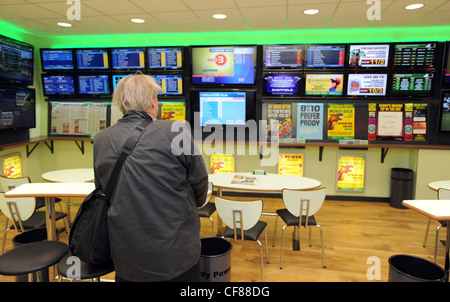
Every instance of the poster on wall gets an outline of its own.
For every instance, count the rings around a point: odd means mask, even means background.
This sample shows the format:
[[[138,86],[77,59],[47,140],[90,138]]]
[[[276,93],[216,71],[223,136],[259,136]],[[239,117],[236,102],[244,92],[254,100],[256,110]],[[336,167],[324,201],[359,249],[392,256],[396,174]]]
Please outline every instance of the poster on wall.
[[[354,139],[355,127],[355,104],[328,104],[327,130],[328,139],[333,140],[350,139]]]
[[[366,160],[365,155],[357,155],[353,154],[349,155],[343,154],[338,154],[337,159],[336,191],[355,192],[364,192],[365,188],[365,172]]]
[[[234,155],[232,154],[217,154],[215,153],[211,156],[210,161],[210,174],[230,173],[234,173],[235,165],[234,159]]]
[[[381,140],[404,141],[427,142],[427,104],[414,104],[410,103],[404,104],[382,104],[370,103],[368,109],[369,116],[368,123],[368,141]]]
[[[314,140],[323,140],[323,103],[299,103],[297,106],[297,139]]]
[[[300,153],[288,153],[290,154],[284,153],[280,153],[279,155],[278,166],[278,174],[283,175],[303,176],[304,170],[304,154]]]
[[[22,176],[22,163],[20,153],[14,153],[16,154],[12,154],[1,157],[2,169],[2,174],[4,177],[11,178],[21,178]]]
[[[269,126],[268,137],[273,137],[278,135],[279,141],[282,142],[287,139],[293,138],[292,127],[292,104],[268,104],[267,111],[267,117]],[[278,132],[278,134],[275,133]]]

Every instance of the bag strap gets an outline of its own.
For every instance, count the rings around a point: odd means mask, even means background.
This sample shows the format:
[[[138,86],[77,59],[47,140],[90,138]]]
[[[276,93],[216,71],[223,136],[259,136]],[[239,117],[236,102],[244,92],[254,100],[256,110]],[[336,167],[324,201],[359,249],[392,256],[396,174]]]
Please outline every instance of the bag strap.
[[[141,124],[134,129],[130,136],[127,140],[117,161],[105,189],[105,194],[109,206],[109,198],[111,195],[116,183],[121,169],[126,159],[132,152],[135,146],[147,127],[153,120],[150,118],[144,120]]]

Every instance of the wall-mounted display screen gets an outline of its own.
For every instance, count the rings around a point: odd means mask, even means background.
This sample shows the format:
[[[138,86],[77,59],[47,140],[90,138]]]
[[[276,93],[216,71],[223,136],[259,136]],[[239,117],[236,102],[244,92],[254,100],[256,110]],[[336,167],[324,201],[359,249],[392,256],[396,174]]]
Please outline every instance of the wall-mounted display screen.
[[[346,49],[345,45],[306,45],[306,61],[305,68],[335,68],[344,67],[345,59],[345,53]]]
[[[100,70],[109,69],[108,53],[107,49],[77,49],[76,52],[77,63],[78,69],[84,70],[89,69],[95,70],[100,69]]]
[[[306,74],[305,79],[305,95],[312,96],[343,96],[344,74]]]
[[[32,45],[20,42],[0,35],[0,78],[4,84],[10,83],[14,84],[29,85],[33,85],[34,65],[34,49]]]
[[[444,59],[443,82],[444,86],[450,86],[450,43],[448,42],[447,41],[446,50],[446,54]]]
[[[112,64],[113,69],[145,69],[145,52],[144,48],[120,48],[111,50]]]
[[[303,54],[303,45],[264,45],[264,66],[268,68],[298,68],[302,66]]]
[[[185,120],[186,118],[186,106],[184,101],[179,101],[173,100],[175,101],[167,101],[159,102],[159,104],[158,119],[167,120]]]
[[[444,91],[442,95],[441,106],[440,110],[441,110],[440,131],[449,132],[450,132],[450,91]]]
[[[119,81],[123,78],[129,76],[127,75],[112,75],[112,80],[113,90],[114,92]]]
[[[179,69],[183,67],[183,62],[182,58],[183,54],[181,47],[163,47],[161,48],[148,48],[148,65],[150,69],[162,69],[166,68],[173,69]]]
[[[227,125],[245,125],[246,119],[246,92],[200,92],[199,95],[200,121],[200,125],[202,126],[210,124]]]
[[[423,42],[417,43],[394,44],[394,52],[393,65],[400,68],[403,67],[411,68],[418,67],[434,68],[436,52],[437,43],[430,43]]]
[[[392,96],[430,96],[432,93],[432,89],[433,73],[410,73],[408,74],[393,74],[392,91]]]
[[[23,128],[33,128],[36,126],[35,109],[35,90],[26,88],[0,88],[0,130]]]
[[[386,96],[387,78],[388,78],[387,74],[348,74],[348,80],[347,95],[354,96]]]
[[[192,80],[193,84],[254,84],[255,80],[255,69],[256,49],[252,46],[224,46],[220,47],[196,47],[192,48]]]
[[[152,75],[152,76],[160,87],[161,87],[161,95],[182,95],[183,93],[183,79],[182,75]]]
[[[70,49],[41,49],[42,68],[44,71],[51,70],[73,70],[74,66],[73,51]]]
[[[390,44],[374,44],[372,45],[350,45],[349,50],[349,54],[348,67],[387,67],[389,62],[389,52]]]
[[[103,95],[110,94],[109,81],[109,75],[79,75],[78,78],[78,84],[79,94],[84,95]]]
[[[44,95],[48,96],[51,95],[75,95],[75,84],[73,76],[69,75],[44,75],[42,78],[44,91]]]
[[[276,95],[293,95],[298,93],[301,79],[300,75],[290,74],[268,74],[264,77],[265,81],[266,93]]]

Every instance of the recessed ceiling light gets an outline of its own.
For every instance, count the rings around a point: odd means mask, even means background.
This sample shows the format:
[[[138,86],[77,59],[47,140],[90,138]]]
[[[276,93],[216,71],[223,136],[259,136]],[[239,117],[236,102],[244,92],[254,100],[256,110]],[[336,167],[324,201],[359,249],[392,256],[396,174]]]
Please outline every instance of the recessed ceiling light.
[[[139,23],[145,23],[146,21],[144,19],[134,18],[130,20],[132,21],[130,22]]]
[[[227,17],[227,15],[223,14],[215,14],[211,16],[215,19],[226,19]]]
[[[72,24],[69,23],[59,22],[58,21],[57,25],[63,27],[72,27]]]
[[[407,5],[405,8],[405,9],[410,10],[418,9],[424,7],[424,4],[420,3],[418,3],[416,4]]]
[[[319,13],[319,10],[315,9],[307,9],[309,10],[305,10],[304,13],[305,14],[309,15],[313,15]]]

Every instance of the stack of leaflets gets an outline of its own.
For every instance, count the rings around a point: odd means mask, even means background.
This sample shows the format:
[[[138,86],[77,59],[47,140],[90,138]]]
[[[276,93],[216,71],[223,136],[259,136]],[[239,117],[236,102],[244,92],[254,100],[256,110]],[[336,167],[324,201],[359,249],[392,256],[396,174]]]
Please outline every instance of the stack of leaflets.
[[[263,177],[261,176],[250,176],[240,175],[236,174],[231,182],[231,183],[236,184],[243,184],[256,185],[260,183],[263,179]]]

